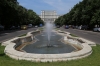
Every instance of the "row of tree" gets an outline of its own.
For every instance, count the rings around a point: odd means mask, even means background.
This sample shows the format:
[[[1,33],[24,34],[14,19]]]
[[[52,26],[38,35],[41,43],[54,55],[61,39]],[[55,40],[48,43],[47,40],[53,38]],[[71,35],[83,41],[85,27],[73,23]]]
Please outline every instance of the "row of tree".
[[[69,12],[69,13],[66,14],[60,17],[56,20],[55,21],[56,24],[61,25],[88,25],[90,28],[91,30],[94,26],[95,25],[100,25],[100,0],[83,0],[83,1],[76,4]]]
[[[17,26],[31,24],[36,25],[43,24],[43,21],[41,19],[33,10],[27,9],[24,7],[20,5],[19,4],[17,1],[18,0],[0,0],[0,24],[4,26],[6,28],[10,28],[12,26]]]

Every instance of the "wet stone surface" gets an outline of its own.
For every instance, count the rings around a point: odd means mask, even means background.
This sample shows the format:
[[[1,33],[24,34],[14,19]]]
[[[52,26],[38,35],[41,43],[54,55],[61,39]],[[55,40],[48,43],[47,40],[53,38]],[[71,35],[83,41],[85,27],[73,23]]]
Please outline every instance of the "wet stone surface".
[[[65,44],[59,40],[63,37],[62,36],[57,34],[54,32],[51,33],[51,37],[50,42],[48,47],[48,43],[47,34],[44,32],[42,33],[39,35],[38,35],[35,37],[37,40],[35,43],[31,44],[28,45],[23,48],[22,50],[27,51],[25,52],[30,53],[43,54],[56,54],[65,53],[69,53],[75,50],[76,49],[71,46],[67,44]]]

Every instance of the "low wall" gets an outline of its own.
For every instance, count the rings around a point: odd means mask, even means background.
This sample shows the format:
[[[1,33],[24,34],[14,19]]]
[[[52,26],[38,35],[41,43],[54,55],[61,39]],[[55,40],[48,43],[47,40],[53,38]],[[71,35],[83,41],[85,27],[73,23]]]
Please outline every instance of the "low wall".
[[[86,44],[83,44],[84,48],[82,50],[75,52],[70,53],[56,54],[40,54],[28,53],[16,51],[13,47],[15,44],[16,43],[12,43],[10,44],[6,47],[4,53],[5,51],[6,55],[10,56],[10,57],[15,59],[18,60],[26,60],[36,62],[50,62],[63,61],[67,61],[71,60],[80,59],[86,57],[92,53],[92,50],[90,46]]]

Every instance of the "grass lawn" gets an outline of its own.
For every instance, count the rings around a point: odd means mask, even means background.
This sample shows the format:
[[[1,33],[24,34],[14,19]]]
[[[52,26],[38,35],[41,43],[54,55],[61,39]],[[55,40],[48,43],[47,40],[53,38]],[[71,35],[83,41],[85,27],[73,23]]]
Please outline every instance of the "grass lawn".
[[[22,37],[27,35],[28,34],[23,34],[17,37]]]
[[[41,27],[39,29],[40,31],[44,31],[42,30],[45,28]]]
[[[69,34],[74,37],[79,37],[73,34]]]
[[[45,63],[39,62],[39,63],[27,61],[21,60],[15,60],[10,58],[3,53],[5,52],[3,52],[5,47],[1,46],[0,47],[0,66],[100,66],[100,45],[95,46],[97,47],[92,47],[93,49],[93,53],[88,57],[83,59],[70,61],[60,62],[54,62],[50,63],[50,62]]]

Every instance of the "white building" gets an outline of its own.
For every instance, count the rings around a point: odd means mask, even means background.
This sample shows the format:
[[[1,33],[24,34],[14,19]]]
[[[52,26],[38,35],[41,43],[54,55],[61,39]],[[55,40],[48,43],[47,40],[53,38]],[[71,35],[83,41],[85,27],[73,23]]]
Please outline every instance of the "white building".
[[[42,10],[41,13],[41,15],[39,15],[41,19],[45,22],[49,21],[52,22],[53,22],[60,16],[56,14],[58,13],[54,10],[52,11]]]

